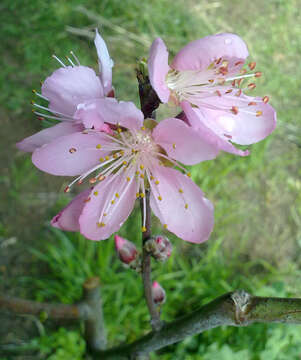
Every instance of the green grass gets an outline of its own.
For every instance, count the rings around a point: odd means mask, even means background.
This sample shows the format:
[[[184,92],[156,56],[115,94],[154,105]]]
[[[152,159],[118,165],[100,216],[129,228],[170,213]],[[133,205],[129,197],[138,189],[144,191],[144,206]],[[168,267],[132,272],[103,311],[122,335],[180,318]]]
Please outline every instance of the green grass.
[[[166,264],[155,264],[154,277],[160,281],[167,291],[168,297],[162,316],[166,321],[179,316],[225,292],[240,287],[259,295],[282,296],[300,296],[301,211],[300,150],[296,144],[301,143],[301,94],[301,17],[298,0],[240,1],[155,0],[151,1],[89,0],[84,5],[110,22],[110,26],[101,26],[101,33],[107,41],[111,55],[115,62],[113,82],[119,99],[138,101],[134,70],[138,59],[147,56],[150,42],[157,36],[163,37],[173,55],[187,42],[206,35],[224,31],[237,33],[248,43],[251,61],[256,61],[264,76],[258,82],[256,94],[270,96],[272,105],[277,109],[279,124],[274,134],[264,142],[252,146],[252,154],[247,158],[239,158],[226,153],[213,161],[203,163],[192,169],[193,178],[215,204],[215,229],[208,243],[201,246],[190,245],[170,235],[176,251]],[[53,53],[62,58],[72,49],[84,64],[97,68],[95,51],[92,41],[65,32],[66,25],[93,28],[96,24],[75,8],[84,2],[77,0],[44,2],[40,0],[26,0],[21,3],[3,0],[0,7],[2,69],[0,76],[0,98],[3,144],[0,159],[3,171],[0,176],[4,196],[0,204],[0,236],[4,239],[15,237],[32,260],[32,275],[18,279],[28,297],[34,295],[35,299],[71,303],[81,297],[81,286],[86,277],[99,275],[103,284],[104,310],[108,327],[110,345],[126,340],[132,340],[149,329],[147,312],[142,295],[141,282],[138,275],[122,267],[116,258],[112,240],[94,244],[77,234],[65,234],[44,226],[49,220],[71,198],[61,192],[67,180],[42,174],[31,165],[30,159],[15,150],[14,143],[40,129],[41,125],[32,115],[29,102],[32,98],[32,88],[39,89],[41,81],[58,67],[51,57]],[[297,359],[300,352],[300,327],[276,325],[254,325],[243,329],[227,328],[216,329],[186,340],[181,344],[169,348],[159,356],[163,359],[231,359]],[[139,244],[138,209],[123,228],[121,234]],[[61,335],[48,328],[49,339],[60,339]],[[159,112],[160,116],[175,110],[162,107]],[[132,33],[141,37],[139,41],[132,40],[127,33]],[[52,346],[43,338],[38,340],[48,349]],[[116,25],[125,29],[125,35],[116,31]],[[50,359],[61,359],[53,347],[54,356]],[[155,221],[156,231],[162,232],[160,225]],[[81,334],[81,328],[76,328],[76,334]]]

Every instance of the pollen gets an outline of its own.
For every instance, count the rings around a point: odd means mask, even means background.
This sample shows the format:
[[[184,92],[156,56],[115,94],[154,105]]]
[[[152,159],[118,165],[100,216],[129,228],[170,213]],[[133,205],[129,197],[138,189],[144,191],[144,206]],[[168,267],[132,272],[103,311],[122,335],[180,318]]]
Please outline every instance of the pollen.
[[[117,198],[119,198],[119,193],[116,193],[115,196]]]
[[[256,111],[256,116],[258,117],[262,115],[262,111],[261,110],[257,110],[259,111]]]
[[[188,204],[186,202],[185,207],[185,209],[188,209]]]
[[[98,195],[98,191],[94,191],[93,195],[94,194],[96,197]]]
[[[191,177],[191,173],[189,172],[187,172],[187,176],[190,177]]]
[[[158,179],[157,181],[156,179],[155,184],[158,185],[159,183]]]
[[[146,230],[147,230],[145,226],[142,226],[141,230],[142,232],[146,232]]]
[[[108,160],[111,158],[109,156],[105,156],[105,159]]]
[[[144,165],[142,163],[140,166],[141,171],[142,170],[144,169]]]
[[[179,193],[183,193],[183,189],[181,188],[179,188]]]
[[[123,165],[127,165],[127,161],[123,161]]]
[[[138,194],[140,195],[140,198],[144,198],[145,196],[145,194],[143,193]]]
[[[130,177],[128,177],[125,179],[129,182],[131,180]]]
[[[136,198],[139,198],[140,197],[140,193],[138,191],[136,194]]]
[[[97,145],[96,146],[97,149],[101,149],[101,144],[99,144]]]
[[[144,179],[144,174],[140,174],[140,178]]]
[[[162,198],[159,194],[158,199],[160,201],[162,201]]]
[[[111,201],[112,206],[115,202],[114,198],[112,201],[111,199]]]
[[[164,229],[167,229],[167,224],[165,224],[163,225]]]
[[[96,226],[100,228],[105,226],[105,223],[101,222],[97,222],[96,224],[98,225]]]
[[[99,162],[103,162],[104,160],[104,158],[100,157],[99,160]]]
[[[75,148],[70,148],[69,151],[69,153],[73,154],[74,153],[77,151]]]

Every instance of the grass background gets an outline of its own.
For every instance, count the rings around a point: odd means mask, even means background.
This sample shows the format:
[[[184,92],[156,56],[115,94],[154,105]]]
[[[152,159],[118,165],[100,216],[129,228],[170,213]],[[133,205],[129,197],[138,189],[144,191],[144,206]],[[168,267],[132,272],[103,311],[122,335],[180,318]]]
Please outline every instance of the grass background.
[[[32,89],[39,89],[41,81],[58,67],[51,57],[53,53],[62,58],[72,49],[84,64],[96,68],[96,53],[92,41],[85,37],[77,36],[66,31],[66,25],[88,30],[99,27],[115,62],[113,82],[119,99],[138,102],[134,70],[138,59],[147,56],[150,43],[157,36],[163,37],[173,55],[189,41],[210,34],[221,32],[236,32],[247,42],[251,54],[250,61],[256,61],[264,76],[257,82],[256,95],[270,95],[272,105],[278,110],[278,128],[271,137],[251,147],[251,155],[246,159],[223,153],[218,159],[193,167],[192,176],[215,205],[215,229],[209,241],[201,246],[186,243],[170,235],[174,245],[173,255],[167,263],[154,265],[154,276],[167,290],[167,301],[163,309],[163,320],[169,320],[184,314],[223,293],[238,288],[243,288],[259,295],[274,296],[300,296],[301,208],[300,154],[301,132],[300,120],[301,56],[301,19],[299,0],[237,1],[156,0],[152,1],[116,0],[80,1],[2,0],[0,6],[1,55],[0,89],[1,141],[0,264],[1,291],[39,300],[73,302],[80,298],[82,284],[86,277],[99,275],[103,284],[104,310],[108,327],[110,345],[132,340],[149,330],[148,317],[142,295],[141,282],[137,274],[123,268],[116,258],[112,239],[99,243],[89,241],[76,234],[64,233],[49,228],[49,220],[70,198],[61,192],[69,180],[41,173],[31,165],[30,156],[17,152],[14,143],[40,129],[41,125],[31,112]],[[301,328],[297,326],[269,325],[256,324],[246,328],[219,328],[191,338],[152,355],[152,359],[224,360],[233,359],[262,360],[301,359]],[[0,342],[28,343],[39,349],[39,357],[55,360],[64,359],[84,359],[84,346],[81,327],[53,324],[37,319],[39,331],[29,331],[27,325],[17,326],[17,319],[3,317],[5,326],[0,329]],[[139,212],[135,211],[120,232],[139,246]],[[98,21],[90,18],[77,7],[83,4],[89,10],[101,16]],[[162,107],[161,115],[174,110]],[[156,231],[163,232],[159,224],[155,223]]]

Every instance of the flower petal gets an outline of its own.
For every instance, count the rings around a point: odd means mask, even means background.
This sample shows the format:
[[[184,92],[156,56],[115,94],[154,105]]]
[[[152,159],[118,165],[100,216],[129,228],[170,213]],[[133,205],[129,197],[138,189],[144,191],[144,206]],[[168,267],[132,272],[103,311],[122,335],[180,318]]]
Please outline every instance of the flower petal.
[[[203,109],[194,108],[186,101],[181,102],[181,106],[184,111],[187,118],[190,124],[195,130],[199,132],[200,136],[204,138],[208,142],[214,146],[218,149],[234,154],[242,156],[246,156],[249,155],[249,151],[245,151],[238,149],[228,141],[232,138],[226,136],[230,135],[227,132],[226,134],[221,131],[221,129],[217,129],[214,123],[209,120],[211,119],[204,115]]]
[[[156,38],[153,42],[151,46],[150,51],[148,62],[148,69],[150,82],[153,88],[156,92],[161,101],[164,103],[168,102],[170,92],[166,84],[166,76],[170,68],[168,64],[168,52],[166,46],[161,38]]]
[[[50,142],[58,137],[63,136],[77,132],[83,130],[83,126],[80,124],[76,124],[73,122],[63,122],[58,124],[51,127],[45,129],[31,136],[24,139],[16,144],[18,149],[27,152],[31,152],[45,144]]]
[[[127,177],[126,173],[122,173],[122,175],[113,175],[109,176],[99,184],[95,186],[91,195],[91,199],[85,206],[79,219],[81,233],[90,240],[103,240],[109,238],[114,232],[118,231],[131,212],[134,206],[136,195],[135,196],[137,187],[135,178],[132,176],[130,181],[127,181]]]
[[[89,199],[89,194],[91,193],[91,189],[86,189],[75,197],[71,202],[52,219],[51,225],[62,230],[69,231],[80,231],[79,221],[79,217],[85,204],[86,204],[85,200]]]
[[[59,112],[72,117],[78,104],[83,102],[86,100],[96,98],[104,98],[104,91],[100,80],[95,73],[93,69],[85,66],[67,66],[64,68],[59,68],[58,70],[54,71],[52,75],[46,79],[42,86],[42,93],[49,101],[49,109],[55,112]]]
[[[152,136],[158,145],[159,144],[165,150],[170,157],[187,165],[192,165],[205,160],[209,160],[215,158],[219,151],[215,146],[205,141],[193,128],[188,126],[181,120],[174,118],[169,118],[160,122],[153,131]]]
[[[89,170],[99,163],[99,158],[105,155],[101,149],[96,148],[96,145],[100,144],[102,145],[108,141],[102,133],[85,134],[83,133],[77,133],[65,136],[64,136],[54,140],[50,143],[33,151],[32,160],[35,166],[41,170],[54,175],[69,176],[73,176],[82,174]]]
[[[99,64],[100,77],[104,90],[105,95],[107,95],[112,89],[112,68],[114,64],[112,59],[111,59],[105,42],[101,36],[100,35],[97,29],[96,28],[96,32],[94,41],[97,52]]]
[[[174,233],[179,237],[187,241],[195,243],[200,243],[206,241],[209,237],[213,227],[214,220],[213,207],[209,200],[205,198],[203,193],[195,183],[188,177],[173,169],[161,166],[153,166],[152,173],[155,179],[159,181],[158,186],[151,182],[151,207],[155,215],[160,219],[161,223],[166,225],[168,230]],[[163,200],[158,200],[160,195]]]
[[[202,107],[202,112],[207,121],[207,125],[217,133],[231,135],[231,141],[241,145],[247,145],[255,143],[262,140],[270,134],[275,129],[276,123],[276,113],[272,106],[263,102],[261,98],[242,95],[238,97],[231,96],[211,97],[206,100],[206,102],[209,106],[212,105],[213,107],[229,109],[235,107],[238,114],[234,114],[230,111],[214,110],[206,107]]]
[[[75,114],[75,118],[82,120],[85,126],[89,128],[93,125],[95,129],[101,129],[104,123],[105,122],[111,124],[117,125],[118,124],[123,127],[130,129],[138,129],[143,125],[143,121],[144,117],[142,112],[131,102],[126,102],[122,101],[118,102],[115,98],[104,98],[84,102],[78,106],[78,110]]]
[[[245,43],[238,35],[229,33],[221,33],[223,34],[211,35],[191,42],[181,49],[174,58],[171,67],[177,70],[204,70],[215,60],[220,58],[227,59],[235,58],[235,62],[240,60],[244,62],[248,55],[248,50]]]

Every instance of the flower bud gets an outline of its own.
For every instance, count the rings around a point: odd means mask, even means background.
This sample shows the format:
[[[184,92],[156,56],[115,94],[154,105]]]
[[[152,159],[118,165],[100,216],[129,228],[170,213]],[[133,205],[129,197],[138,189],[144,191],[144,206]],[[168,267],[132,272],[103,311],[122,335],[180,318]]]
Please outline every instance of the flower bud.
[[[154,258],[160,261],[164,261],[168,259],[168,257],[170,257],[172,250],[172,246],[170,242],[165,236],[159,235],[155,237],[148,240],[145,245],[147,251],[151,253]]]
[[[164,303],[166,299],[166,295],[165,291],[158,282],[154,281],[152,285],[152,298],[154,302],[156,305],[160,305]]]
[[[122,262],[128,265],[134,261],[135,261],[138,255],[138,253],[135,245],[131,242],[117,235],[116,234],[114,238],[115,240],[115,244],[117,252],[119,257]]]

